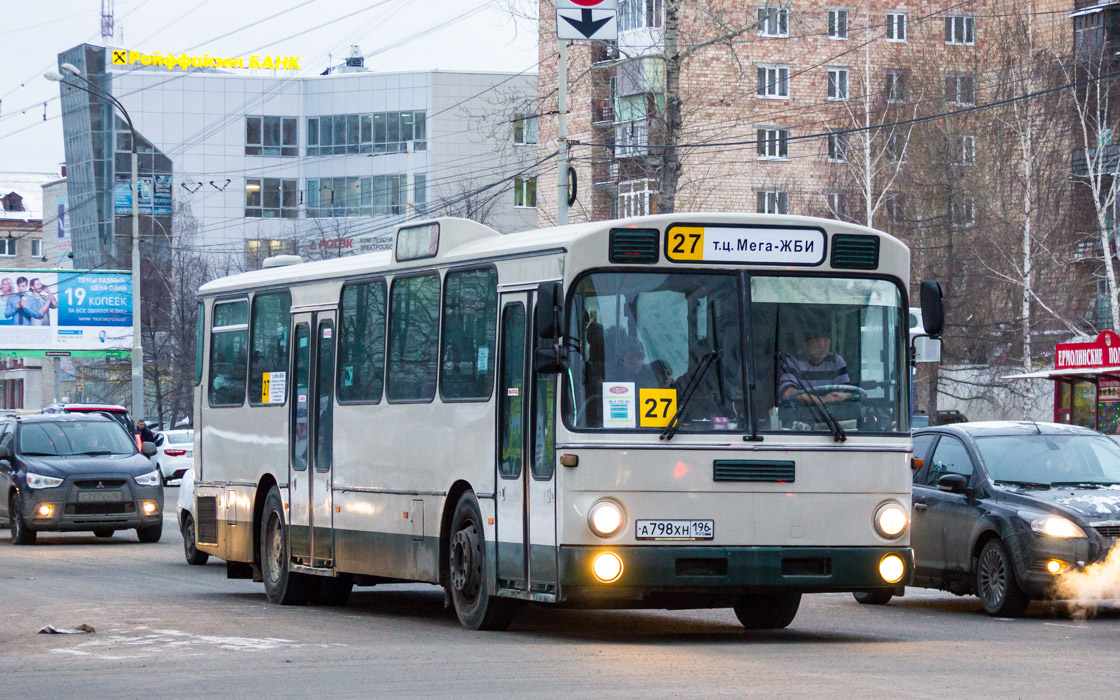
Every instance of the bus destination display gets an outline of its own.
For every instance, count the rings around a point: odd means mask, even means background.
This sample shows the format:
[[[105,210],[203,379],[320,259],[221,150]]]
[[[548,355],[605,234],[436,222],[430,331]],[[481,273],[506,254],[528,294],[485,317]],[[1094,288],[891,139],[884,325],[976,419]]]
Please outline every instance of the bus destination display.
[[[823,230],[814,228],[706,226],[671,226],[666,237],[666,258],[675,262],[692,262],[814,266],[823,263],[825,258],[826,238]]]

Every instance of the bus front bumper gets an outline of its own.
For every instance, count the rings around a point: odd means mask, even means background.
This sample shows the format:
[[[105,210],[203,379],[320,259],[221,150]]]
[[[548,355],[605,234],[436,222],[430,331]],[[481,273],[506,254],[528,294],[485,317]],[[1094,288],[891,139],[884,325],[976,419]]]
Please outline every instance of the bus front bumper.
[[[913,555],[911,547],[731,547],[655,545],[651,546],[561,546],[559,553],[560,586],[565,600],[590,602],[625,599],[654,603],[659,599],[670,600],[680,598],[680,607],[692,607],[684,602],[692,598],[720,598],[752,592],[778,591],[801,592],[842,592],[895,590],[910,582],[913,569]],[[595,576],[595,558],[606,551],[615,554],[622,561],[622,571],[616,580],[606,583]],[[880,563],[891,554],[899,556],[905,566],[901,580],[887,582],[880,573]]]

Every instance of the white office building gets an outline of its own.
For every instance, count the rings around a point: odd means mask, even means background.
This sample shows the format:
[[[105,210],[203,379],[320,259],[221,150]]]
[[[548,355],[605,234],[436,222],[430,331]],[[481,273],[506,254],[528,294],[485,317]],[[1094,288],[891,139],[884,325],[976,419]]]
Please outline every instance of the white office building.
[[[211,254],[222,272],[257,267],[266,256],[292,252],[314,258],[372,249],[398,222],[430,215],[468,215],[506,233],[536,226],[536,129],[517,117],[536,96],[536,75],[442,71],[386,73],[365,70],[359,53],[328,75],[304,77],[282,71],[191,69],[112,65],[110,48],[84,44],[59,54],[59,65],[71,64],[97,88],[113,94],[128,110],[139,138],[141,240],[169,240]],[[107,100],[65,85],[61,87],[69,183],[69,211],[76,267],[128,266],[131,226],[129,131]]]

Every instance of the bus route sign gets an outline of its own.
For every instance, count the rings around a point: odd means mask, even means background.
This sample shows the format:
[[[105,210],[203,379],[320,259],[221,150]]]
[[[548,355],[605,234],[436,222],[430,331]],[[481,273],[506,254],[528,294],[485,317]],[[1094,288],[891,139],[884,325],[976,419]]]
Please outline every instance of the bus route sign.
[[[826,234],[822,228],[772,226],[748,227],[741,226],[707,225],[703,226],[670,226],[666,236],[666,258],[672,262],[693,263],[728,263],[797,266],[815,266],[825,262]]]

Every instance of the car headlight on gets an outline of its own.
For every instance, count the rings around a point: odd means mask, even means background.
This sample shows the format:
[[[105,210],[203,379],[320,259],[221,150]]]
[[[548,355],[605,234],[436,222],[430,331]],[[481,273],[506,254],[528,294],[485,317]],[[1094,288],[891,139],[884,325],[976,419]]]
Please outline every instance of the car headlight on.
[[[621,507],[613,501],[605,500],[594,504],[589,511],[588,520],[590,530],[600,537],[609,537],[617,533],[623,524],[623,515]]]
[[[143,486],[158,486],[161,482],[160,472],[158,470],[154,470],[143,475],[134,477],[137,484]]]
[[[896,503],[885,503],[876,510],[874,518],[874,526],[877,532],[884,538],[893,539],[902,535],[908,526],[909,516],[902,506]]]
[[[64,479],[41,475],[28,472],[26,476],[27,486],[32,489],[40,489],[53,488],[62,485]]]
[[[1085,538],[1086,534],[1079,526],[1066,518],[1056,515],[1026,511],[1019,511],[1018,515],[1030,524],[1031,530],[1050,537],[1061,538]]]

